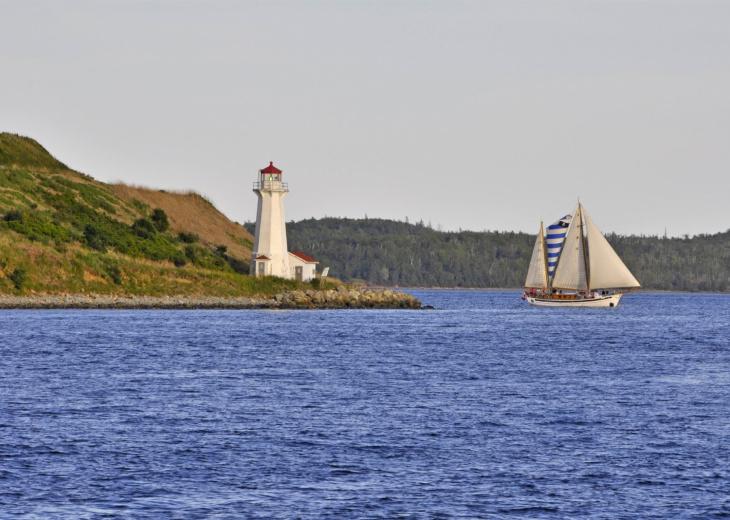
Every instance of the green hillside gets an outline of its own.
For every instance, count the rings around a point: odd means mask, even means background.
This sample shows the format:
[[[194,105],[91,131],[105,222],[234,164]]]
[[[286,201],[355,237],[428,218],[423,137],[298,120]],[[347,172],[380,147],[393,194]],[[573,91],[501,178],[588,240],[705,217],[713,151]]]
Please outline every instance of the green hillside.
[[[151,195],[152,190],[107,185],[68,168],[32,139],[2,132],[0,138],[0,293],[45,292],[60,293],[71,292],[118,293],[157,295],[189,294],[204,295],[246,295],[275,292],[285,286],[292,286],[291,282],[271,279],[258,280],[247,277],[251,237],[241,226],[229,221],[208,202],[195,193]],[[195,217],[183,219],[180,215],[195,210]],[[145,198],[160,203],[153,206],[144,202]],[[179,217],[170,219],[168,212]]]
[[[320,266],[330,266],[332,274],[346,281],[362,280],[375,285],[410,287],[518,288],[523,285],[536,235],[510,232],[439,232],[421,223],[414,224],[380,219],[354,219],[326,218],[287,223],[288,242],[291,249],[306,251],[320,262]],[[730,231],[711,235],[702,235],[691,238],[673,238],[609,235],[608,240],[646,290],[727,292],[730,288]]]
[[[65,165],[56,159],[43,147],[37,142],[30,138],[8,133],[0,133],[0,165],[9,168],[19,168],[42,169],[64,170],[68,169]]]

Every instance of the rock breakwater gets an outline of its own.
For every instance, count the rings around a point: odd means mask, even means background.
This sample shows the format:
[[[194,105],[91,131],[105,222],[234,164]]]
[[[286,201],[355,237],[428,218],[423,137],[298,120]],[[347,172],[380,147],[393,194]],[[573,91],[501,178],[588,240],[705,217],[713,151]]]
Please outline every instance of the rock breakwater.
[[[20,296],[0,294],[0,309],[323,309],[346,308],[387,308],[418,309],[422,308],[421,303],[413,296],[402,292],[386,290],[372,290],[342,285],[333,290],[297,290],[278,294],[273,297],[252,297],[176,296],[166,296],[160,297],[127,295],[123,296],[96,294],[64,294],[60,295],[38,294]]]
[[[384,290],[372,290],[359,287],[341,285],[333,290],[298,290],[274,295],[274,301],[282,308],[387,308],[418,309],[422,308],[421,302],[412,295],[398,291]]]

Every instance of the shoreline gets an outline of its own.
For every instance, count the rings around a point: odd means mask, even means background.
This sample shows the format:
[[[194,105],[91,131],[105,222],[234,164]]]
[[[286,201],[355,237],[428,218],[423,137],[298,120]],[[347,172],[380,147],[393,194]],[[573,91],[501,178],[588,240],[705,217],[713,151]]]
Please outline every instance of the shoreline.
[[[372,308],[391,309],[430,309],[428,305],[423,306],[415,297],[402,291],[432,290],[437,291],[521,291],[522,289],[468,288],[399,288],[395,290],[387,289],[346,288],[346,289],[326,291],[295,291],[282,293],[269,297],[235,297],[178,295],[174,296],[154,296],[90,294],[55,294],[39,293],[28,295],[0,294],[0,310],[24,309],[123,309],[216,310],[272,310],[299,309],[303,310]],[[726,295],[729,293],[703,292],[685,292],[650,290],[644,290],[640,292],[659,294],[693,294]]]
[[[270,297],[231,297],[209,296],[152,296],[89,294],[55,294],[38,293],[30,295],[16,295],[0,294],[0,310],[23,309],[160,309],[183,310],[187,309],[250,310],[258,310],[299,309],[303,310],[330,309],[366,309],[370,308],[389,309],[423,309],[421,302],[413,296],[402,292],[389,290],[375,291],[339,286],[336,290],[316,291],[312,290],[283,292]]]
[[[275,308],[273,299],[267,299],[240,297],[186,296],[165,296],[159,297],[130,295],[126,296],[91,294],[69,294],[59,295],[38,294],[28,296],[0,295],[0,310],[21,309],[137,309],[265,309]]]

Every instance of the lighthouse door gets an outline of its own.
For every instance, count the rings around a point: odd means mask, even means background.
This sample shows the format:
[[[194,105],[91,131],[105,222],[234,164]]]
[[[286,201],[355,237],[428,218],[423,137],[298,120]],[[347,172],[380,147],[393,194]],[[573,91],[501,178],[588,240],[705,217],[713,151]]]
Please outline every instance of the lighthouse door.
[[[303,266],[295,266],[295,277],[296,281],[303,281]]]

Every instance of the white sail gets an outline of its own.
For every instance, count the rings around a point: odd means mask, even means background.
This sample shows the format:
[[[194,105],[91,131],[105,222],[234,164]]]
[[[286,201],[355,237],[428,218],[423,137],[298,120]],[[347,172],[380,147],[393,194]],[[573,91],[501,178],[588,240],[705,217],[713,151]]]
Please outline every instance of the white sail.
[[[584,244],[582,233],[582,214],[580,205],[575,216],[572,220],[565,239],[554,273],[552,283],[552,288],[571,290],[587,290],[587,280],[585,267]]]
[[[590,284],[591,288],[602,289],[633,288],[639,288],[640,284],[628,269],[613,249],[587,213],[583,210],[585,218],[589,258]]]
[[[545,242],[542,223],[534,246],[525,284],[525,287],[532,288],[547,288],[547,275],[545,249]]]

